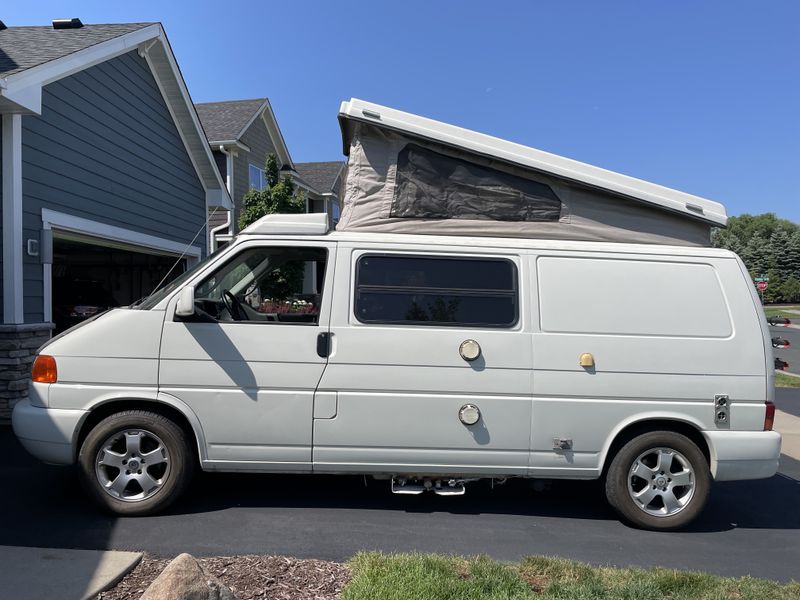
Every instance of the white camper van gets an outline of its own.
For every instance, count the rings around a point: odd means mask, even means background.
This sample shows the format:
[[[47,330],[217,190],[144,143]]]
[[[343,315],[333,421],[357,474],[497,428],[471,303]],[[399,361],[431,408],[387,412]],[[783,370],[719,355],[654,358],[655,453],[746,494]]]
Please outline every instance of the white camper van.
[[[232,243],[134,307],[111,310],[49,341],[35,359],[30,398],[14,407],[13,428],[26,449],[49,464],[78,464],[88,492],[103,506],[122,515],[149,514],[164,508],[184,490],[195,463],[205,470],[312,473],[360,473],[386,479],[393,493],[463,494],[468,483],[481,478],[604,479],[608,501],[626,521],[645,528],[674,530],[701,513],[713,481],[766,478],[777,473],[781,436],[772,430],[773,361],[769,331],[747,271],[736,254],[707,247],[710,227],[725,225],[724,207],[716,203],[415,116],[355,100],[344,104],[340,114],[349,159],[342,220],[331,232],[325,215],[271,215],[246,228]]]

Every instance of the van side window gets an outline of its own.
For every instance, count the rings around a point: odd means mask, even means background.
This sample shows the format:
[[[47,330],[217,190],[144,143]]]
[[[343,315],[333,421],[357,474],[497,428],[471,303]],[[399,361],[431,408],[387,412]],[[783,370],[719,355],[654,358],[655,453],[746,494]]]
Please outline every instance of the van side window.
[[[409,324],[438,326],[513,327],[518,321],[518,281],[516,265],[511,260],[490,258],[462,258],[377,254],[362,255],[357,262],[355,293],[355,316],[360,322],[376,324]]]
[[[217,321],[268,322],[318,324],[327,252],[324,248],[274,246],[249,248],[239,253],[208,277],[195,288],[195,303],[199,311]]]

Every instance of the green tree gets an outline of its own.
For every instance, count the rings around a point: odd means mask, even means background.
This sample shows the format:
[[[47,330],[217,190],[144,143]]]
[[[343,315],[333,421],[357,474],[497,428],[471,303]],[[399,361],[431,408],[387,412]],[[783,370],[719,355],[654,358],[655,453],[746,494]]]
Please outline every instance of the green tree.
[[[788,303],[793,303],[800,302],[800,278],[793,276],[784,281],[781,287],[782,297],[782,301]]]
[[[766,275],[768,269],[769,269],[772,256],[766,239],[757,231],[749,240],[744,248],[742,257],[752,277],[757,277]]]
[[[786,254],[787,262],[792,265],[790,272],[790,275],[796,278],[800,279],[800,227],[790,237],[788,246],[785,253]]]
[[[304,213],[305,205],[304,193],[296,191],[293,183],[289,177],[280,178],[280,172],[276,156],[270,153],[266,158],[265,165],[265,172],[268,186],[261,190],[251,188],[243,197],[243,206],[239,221],[240,229],[243,229],[267,214],[284,213]]]
[[[277,158],[273,153],[266,156],[265,167],[267,186],[263,190],[250,189],[243,198],[243,206],[239,221],[240,230],[244,228],[266,215],[280,213],[302,213],[305,209],[305,200],[303,192],[297,192],[291,179],[285,176],[281,179]],[[261,285],[262,296],[279,302],[285,300],[301,289],[306,265],[300,261],[292,261],[270,271],[269,276]]]
[[[784,228],[778,228],[771,236],[769,240],[769,249],[771,256],[771,266],[777,269],[778,275],[782,280],[791,276],[796,265],[792,263],[792,260],[788,252],[791,240],[791,236]]]

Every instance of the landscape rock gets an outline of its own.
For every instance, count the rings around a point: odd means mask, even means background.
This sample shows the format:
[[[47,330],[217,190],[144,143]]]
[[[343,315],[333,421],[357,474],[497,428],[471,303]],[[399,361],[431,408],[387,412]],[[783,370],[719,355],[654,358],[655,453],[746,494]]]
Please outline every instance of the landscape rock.
[[[184,552],[173,560],[152,583],[142,595],[140,600],[237,600],[232,591],[214,576],[206,572],[194,557]]]

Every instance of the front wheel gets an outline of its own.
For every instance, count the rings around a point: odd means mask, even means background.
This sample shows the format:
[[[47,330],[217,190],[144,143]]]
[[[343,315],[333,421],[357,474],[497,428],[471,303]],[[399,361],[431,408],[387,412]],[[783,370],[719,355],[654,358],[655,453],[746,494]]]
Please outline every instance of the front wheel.
[[[624,520],[638,527],[654,530],[672,530],[684,527],[698,516],[707,502],[711,481],[711,476],[706,458],[696,444],[684,435],[668,431],[655,431],[640,435],[626,443],[618,452],[611,462],[606,478],[605,488],[608,501]]]
[[[151,514],[164,509],[182,493],[191,478],[193,459],[185,432],[171,420],[157,413],[139,410],[130,410],[110,415],[92,429],[81,446],[78,461],[82,483],[91,497],[105,509],[120,515],[137,516]]]

